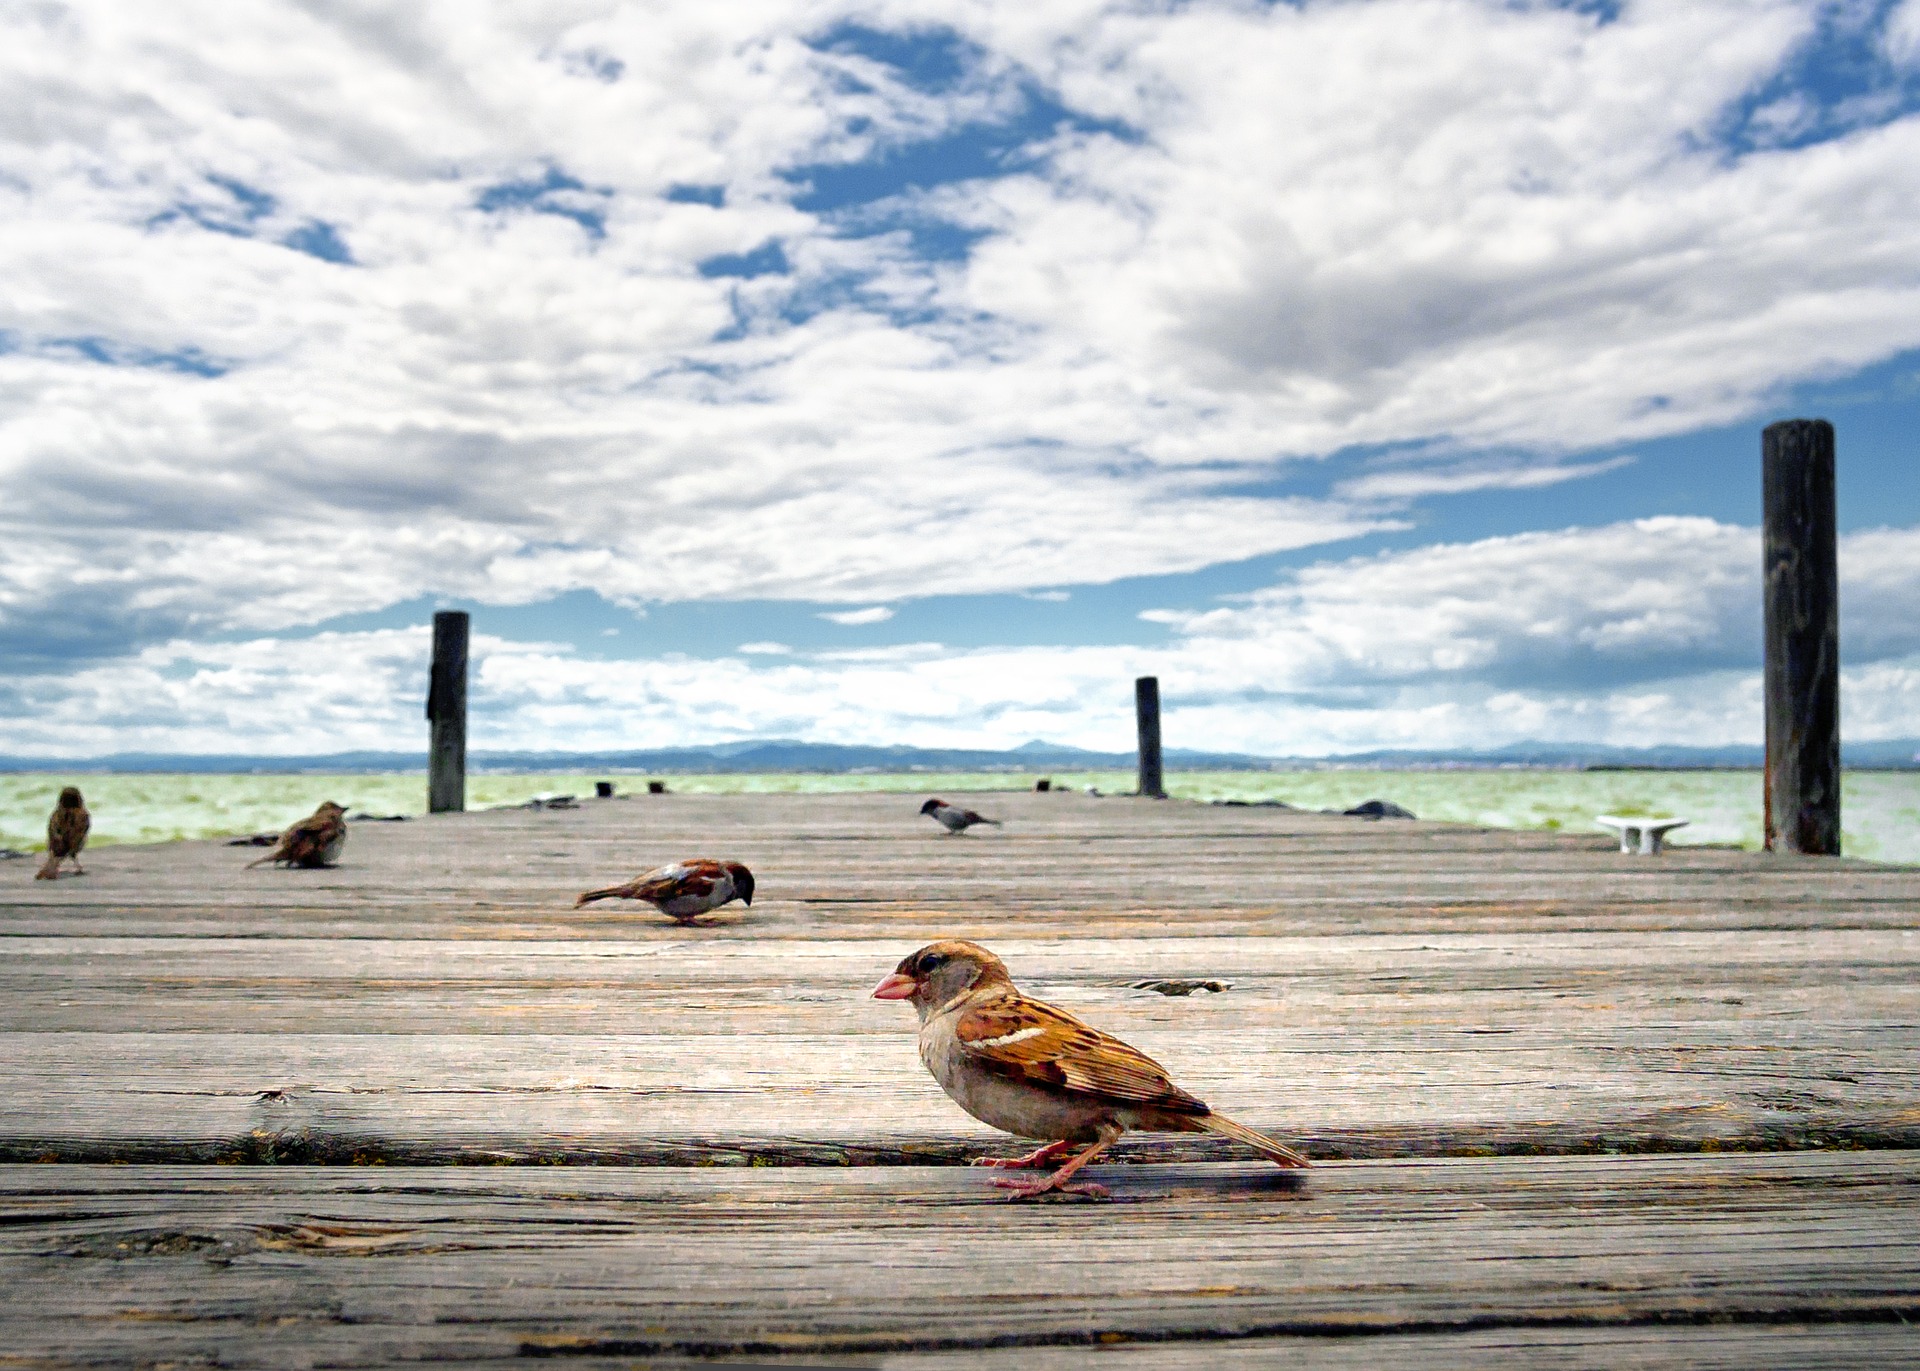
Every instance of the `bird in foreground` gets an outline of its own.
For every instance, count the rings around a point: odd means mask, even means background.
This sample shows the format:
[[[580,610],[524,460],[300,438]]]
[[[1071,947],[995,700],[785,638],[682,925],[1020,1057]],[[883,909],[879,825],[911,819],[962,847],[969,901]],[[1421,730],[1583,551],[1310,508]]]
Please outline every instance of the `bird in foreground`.
[[[1040,1168],[1084,1142],[1091,1145],[1046,1177],[995,1181],[1022,1199],[1051,1191],[1106,1197],[1105,1187],[1071,1178],[1128,1130],[1214,1133],[1245,1144],[1282,1167],[1308,1168],[1309,1159],[1286,1145],[1213,1112],[1208,1105],[1173,1084],[1164,1068],[1138,1051],[1057,1008],[1026,996],[1013,984],[1001,959],[979,945],[961,940],[941,940],[908,956],[872,992],[873,998],[912,1002],[920,1018],[919,1050],[923,1063],[955,1101],[985,1124],[1048,1144],[1018,1159],[978,1159],[974,1164],[1005,1168]]]
[[[78,787],[68,786],[63,788],[48,822],[48,844],[46,857],[35,879],[56,880],[63,861],[72,860],[76,874],[86,874],[79,861],[79,853],[84,848],[90,828],[90,816]]]
[[[282,864],[312,869],[330,866],[337,860],[347,836],[345,809],[330,801],[321,804],[312,815],[299,821],[285,830],[273,852],[248,864],[248,869],[267,863]]]
[[[921,808],[920,813],[930,816],[947,829],[950,835],[956,835],[975,825],[1001,826],[1000,821],[987,818],[976,812],[959,806],[951,805],[937,798],[929,798]]]
[[[682,925],[692,925],[698,917],[737,899],[751,907],[756,882],[750,870],[741,863],[702,858],[682,861],[652,869],[622,885],[583,892],[577,899],[575,908],[610,897],[646,901]]]

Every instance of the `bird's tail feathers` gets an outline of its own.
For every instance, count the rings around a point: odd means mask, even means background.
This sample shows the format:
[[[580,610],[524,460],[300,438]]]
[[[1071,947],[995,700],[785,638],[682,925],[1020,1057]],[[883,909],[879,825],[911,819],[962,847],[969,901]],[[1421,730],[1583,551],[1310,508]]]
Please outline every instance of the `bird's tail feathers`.
[[[1199,1128],[1231,1139],[1253,1148],[1269,1160],[1283,1167],[1305,1168],[1311,1165],[1307,1157],[1295,1150],[1263,1134],[1215,1113],[1210,1113],[1192,1120]]]

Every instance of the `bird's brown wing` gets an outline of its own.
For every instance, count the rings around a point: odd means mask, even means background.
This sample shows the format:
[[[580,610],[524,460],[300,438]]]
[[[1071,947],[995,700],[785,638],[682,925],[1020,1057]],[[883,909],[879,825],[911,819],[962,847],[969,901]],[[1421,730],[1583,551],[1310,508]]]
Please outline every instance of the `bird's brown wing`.
[[[285,831],[272,860],[299,864],[316,863],[322,860],[327,847],[337,836],[342,825],[340,821],[324,815],[313,815],[298,822]]]
[[[1208,1106],[1173,1084],[1163,1067],[1137,1050],[1050,1005],[1016,994],[985,1001],[962,1012],[956,1031],[959,1044],[973,1058],[1002,1076],[1125,1102],[1147,1104],[1175,1113],[1208,1114]]]
[[[90,815],[84,807],[56,808],[49,819],[48,830],[48,850],[59,859],[75,856],[83,848],[90,826]]]
[[[657,903],[681,897],[703,897],[711,893],[724,871],[718,862],[706,859],[698,859],[655,869],[637,878],[630,886],[631,897]]]

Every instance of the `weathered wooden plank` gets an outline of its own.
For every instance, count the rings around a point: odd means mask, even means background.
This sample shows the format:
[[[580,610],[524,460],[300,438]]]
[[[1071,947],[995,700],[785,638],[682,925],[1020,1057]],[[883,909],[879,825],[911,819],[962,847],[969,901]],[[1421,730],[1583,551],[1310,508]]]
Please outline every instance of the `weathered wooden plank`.
[[[959,1157],[994,1137],[947,1102],[916,1062],[910,1015],[865,995],[874,981],[933,926],[906,942],[774,941],[707,931],[651,943],[15,938],[0,969],[0,1148],[11,1158],[261,1155],[456,1159],[495,1155],[694,1160],[717,1153],[869,1158]],[[1030,989],[1128,1037],[1215,1105],[1339,1155],[1423,1155],[1446,1150],[1751,1147],[1920,1141],[1920,934],[1839,929],[1814,935],[1720,933],[999,941],[996,945]],[[1217,979],[1230,989],[1175,999],[1131,987],[1136,979]],[[1168,1155],[1218,1155],[1188,1141]]]
[[[1647,1346],[1656,1338],[1771,1351],[1766,1365],[1833,1365],[1885,1341],[1871,1332],[1920,1318],[1920,1157],[1883,1152],[1704,1158],[1559,1159],[1332,1165],[1297,1180],[1260,1166],[1103,1168],[1114,1204],[1005,1205],[981,1173],[950,1168],[757,1170],[0,1167],[1,1336],[12,1359],[73,1365],[218,1360],[222,1366],[371,1365],[418,1359],[475,1363],[518,1357],[811,1357],[843,1365],[1034,1364],[1055,1365],[1104,1345],[1108,1364],[1191,1364],[1238,1350],[1238,1365],[1275,1349],[1341,1349],[1327,1365],[1435,1365],[1460,1348],[1534,1349],[1578,1364],[1578,1349]]]
[[[8,1156],[599,1156],[680,1161],[720,1154],[878,1158],[956,1156],[986,1139],[917,1071],[907,1015],[864,994],[901,953],[938,934],[975,935],[1007,955],[1023,983],[1139,1043],[1219,1106],[1340,1153],[1907,1143],[1920,1123],[1913,1070],[1920,1000],[1920,872],[1697,850],[1629,861],[1592,839],[1070,795],[996,795],[1006,832],[952,839],[914,812],[913,796],[670,796],[358,826],[338,871],[242,871],[248,852],[208,843],[107,851],[86,881],[19,882],[0,909],[0,1133]],[[760,899],[705,930],[678,929],[652,915],[572,910],[574,890],[661,857],[702,851],[747,857],[760,872]],[[1172,1001],[1128,986],[1165,975],[1229,981],[1230,992]]]
[[[875,1367],[924,1369],[1000,1366],[1052,1371],[1091,1365],[1106,1371],[1131,1371],[1135,1368],[1193,1371],[1203,1368],[1285,1367],[1293,1371],[1370,1371],[1374,1369],[1540,1368],[1546,1371],[1612,1371],[1623,1366],[1643,1371],[1881,1371],[1911,1361],[1914,1333],[1907,1325],[1891,1321],[1877,1324],[1660,1324],[1650,1327],[1603,1328],[1558,1326],[1359,1336],[1348,1335],[1181,1341],[1070,1347],[1023,1347],[1002,1353],[978,1349],[897,1353],[873,1360]],[[608,1360],[601,1366],[631,1365]]]
[[[0,892],[0,934],[168,933],[189,936],[660,937],[655,922],[601,904],[575,912],[572,894],[669,858],[716,851],[747,861],[762,877],[755,908],[726,913],[723,927],[787,937],[887,937],[937,911],[958,931],[986,937],[1012,926],[1070,936],[1182,935],[1631,928],[1915,927],[1920,921],[1920,871],[1717,850],[1675,850],[1654,863],[1620,858],[1604,838],[1508,832],[1256,809],[1051,794],[969,797],[1007,819],[1008,828],[948,839],[900,796],[664,796],[588,802],[579,809],[434,816],[406,824],[356,824],[342,867],[330,872],[241,872],[248,851],[194,843],[102,849],[84,881],[12,884]]]

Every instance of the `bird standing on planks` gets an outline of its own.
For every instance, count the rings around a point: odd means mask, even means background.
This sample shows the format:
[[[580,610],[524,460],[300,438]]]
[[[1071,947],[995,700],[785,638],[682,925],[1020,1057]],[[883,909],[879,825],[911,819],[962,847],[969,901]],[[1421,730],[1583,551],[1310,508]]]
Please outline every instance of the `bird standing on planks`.
[[[649,903],[682,925],[693,925],[698,917],[737,899],[751,907],[756,883],[750,870],[740,863],[701,858],[682,861],[650,870],[622,885],[583,892],[576,900],[576,909],[596,900],[615,898],[639,900]]]
[[[1000,821],[984,817],[977,812],[947,803],[937,798],[929,798],[921,808],[920,813],[931,816],[946,829],[950,835],[956,835],[975,825],[1001,826]]]
[[[248,869],[267,863],[282,864],[310,869],[331,866],[338,858],[347,836],[345,809],[330,801],[321,804],[312,815],[299,821],[285,831],[273,853],[248,864]]]
[[[48,822],[48,843],[46,859],[36,874],[36,879],[52,880],[58,878],[60,865],[67,860],[72,860],[76,874],[86,874],[79,861],[79,854],[84,847],[90,830],[90,814],[77,787],[68,786],[63,788]]]
[[[978,1159],[975,1164],[1006,1168],[1039,1168],[1084,1142],[1091,1145],[1044,1178],[995,1180],[1019,1199],[1054,1191],[1105,1198],[1105,1187],[1070,1179],[1128,1130],[1213,1133],[1241,1142],[1282,1167],[1307,1168],[1310,1161],[1292,1148],[1213,1112],[1206,1104],[1173,1084],[1164,1068],[1140,1052],[1059,1009],[1024,995],[1011,981],[1001,960],[984,948],[963,940],[942,940],[911,954],[872,991],[873,998],[910,1001],[918,1012],[920,1058],[948,1094],[970,1114],[995,1128],[1049,1144],[1019,1159]]]

